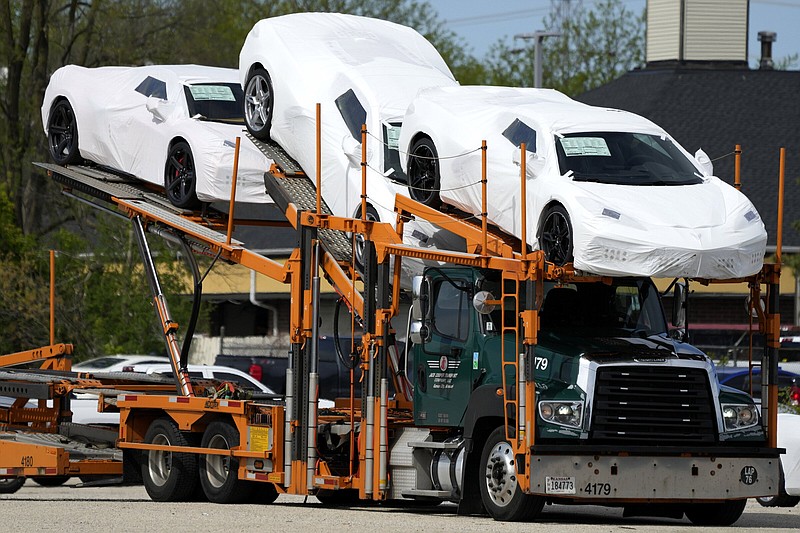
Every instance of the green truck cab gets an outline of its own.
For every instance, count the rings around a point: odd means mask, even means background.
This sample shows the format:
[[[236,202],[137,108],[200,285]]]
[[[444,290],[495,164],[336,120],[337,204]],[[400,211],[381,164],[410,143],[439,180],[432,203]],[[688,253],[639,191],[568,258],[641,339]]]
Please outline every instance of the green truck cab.
[[[664,502],[671,516],[686,513],[700,520],[709,510],[694,502],[719,500],[719,484],[734,487],[715,513],[740,516],[746,499],[769,483],[774,451],[770,452],[754,400],[740,391],[718,385],[714,363],[701,351],[684,341],[682,329],[670,332],[659,292],[648,278],[607,278],[603,281],[560,284],[545,282],[540,303],[525,295],[535,284],[521,283],[504,291],[492,272],[470,267],[431,267],[414,280],[410,338],[413,343],[414,420],[417,427],[436,428],[464,451],[451,453],[447,464],[453,471],[451,485],[463,501],[480,491],[484,506],[494,517],[518,517],[519,499],[534,498],[524,505],[534,508],[548,500],[625,505],[625,501],[647,497],[653,503]],[[514,461],[498,468],[498,438],[493,435],[509,421],[511,436],[517,414],[506,402],[507,420],[504,416],[504,398],[514,399],[517,381],[508,362],[515,360],[517,349],[526,353],[523,373],[535,384],[535,411],[530,491],[517,499]],[[526,349],[520,339],[519,313],[525,305],[540,310],[537,344]],[[679,323],[685,290],[676,290],[673,320]],[[487,481],[470,485],[485,469]],[[501,489],[514,497],[499,496]]]

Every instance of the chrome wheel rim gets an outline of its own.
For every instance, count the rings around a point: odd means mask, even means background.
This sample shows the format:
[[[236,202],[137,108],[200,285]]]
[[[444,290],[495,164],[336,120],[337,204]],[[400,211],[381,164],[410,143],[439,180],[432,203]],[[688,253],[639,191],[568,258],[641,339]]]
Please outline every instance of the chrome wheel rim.
[[[150,478],[154,484],[160,487],[166,483],[170,476],[172,465],[172,456],[171,452],[159,450],[150,450],[148,453],[148,469]],[[169,439],[163,434],[159,434],[154,437],[151,444],[168,446],[170,444]]]
[[[492,448],[485,466],[485,474],[487,493],[494,504],[499,507],[505,507],[510,503],[517,489],[517,481],[514,455],[511,446],[506,442],[499,442]]]
[[[263,76],[259,75],[255,75],[248,82],[245,93],[245,114],[248,125],[254,130],[258,131],[267,127],[269,121],[270,103],[272,98],[268,80]]]
[[[223,486],[227,479],[230,471],[230,456],[208,455],[204,457],[206,462],[205,470],[207,478],[210,485],[217,489]],[[209,442],[207,447],[215,449],[223,449],[227,450],[231,448],[223,435],[215,435]]]

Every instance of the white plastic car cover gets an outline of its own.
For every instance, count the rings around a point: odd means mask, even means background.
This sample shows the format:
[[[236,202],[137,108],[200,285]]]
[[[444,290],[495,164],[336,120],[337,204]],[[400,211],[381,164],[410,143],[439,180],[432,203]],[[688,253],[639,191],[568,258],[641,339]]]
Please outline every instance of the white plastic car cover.
[[[185,94],[187,87],[196,100],[219,99],[229,101],[234,97],[229,87],[217,87],[218,91],[210,91],[209,84],[238,84],[237,70],[194,65],[90,68],[68,65],[57,70],[52,76],[46,91],[41,111],[43,124],[46,132],[51,108],[57,99],[66,98],[73,107],[77,122],[80,154],[83,158],[118,169],[155,184],[164,185],[165,165],[171,144],[182,139],[190,145],[195,164],[197,197],[202,201],[229,200],[236,138],[241,137],[236,199],[243,202],[272,202],[264,190],[263,175],[272,163],[244,136],[244,123],[230,124],[190,117]]]
[[[408,151],[416,135],[424,134],[430,137],[438,150],[441,176],[441,200],[476,216],[481,212],[481,140],[487,140],[487,211],[489,220],[511,234],[521,238],[521,206],[520,149],[502,134],[517,120],[535,132],[526,152],[527,243],[535,250],[539,247],[537,232],[541,218],[549,206],[559,203],[567,210],[573,230],[575,268],[586,273],[613,276],[683,277],[729,279],[752,275],[762,268],[767,236],[762,222],[752,203],[738,191],[713,176],[704,174],[700,164],[663,130],[649,120],[628,112],[585,105],[553,90],[494,87],[441,87],[422,91],[408,109],[399,141],[401,150]],[[563,143],[572,154],[611,156],[607,146],[593,146],[593,132],[628,132],[656,138],[673,144],[690,163],[696,183],[684,185],[646,185],[601,183],[597,180],[575,180],[570,171],[562,175],[555,146],[565,134],[587,133]]]
[[[335,215],[352,216],[360,213],[361,179],[361,146],[360,119],[349,128],[343,117],[348,113],[344,96],[349,93],[349,102],[364,109],[368,133],[367,146],[367,194],[381,221],[394,223],[394,195],[398,192],[407,194],[404,177],[392,182],[401,167],[393,168],[385,156],[389,150],[396,150],[397,130],[408,105],[421,88],[457,84],[445,62],[432,45],[413,29],[383,20],[333,13],[299,13],[258,21],[248,35],[240,54],[240,80],[244,88],[249,75],[258,65],[266,70],[271,80],[274,98],[270,136],[296,160],[311,179],[316,180],[316,103],[321,105],[322,194]]]

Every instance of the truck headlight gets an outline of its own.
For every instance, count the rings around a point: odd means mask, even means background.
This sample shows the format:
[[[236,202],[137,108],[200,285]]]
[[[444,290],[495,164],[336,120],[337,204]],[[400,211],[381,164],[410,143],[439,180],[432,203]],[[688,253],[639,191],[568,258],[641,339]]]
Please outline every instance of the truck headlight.
[[[582,424],[582,414],[583,402],[577,401],[540,401],[538,408],[540,417],[547,422],[560,425],[579,428]]]
[[[745,429],[759,424],[759,415],[756,406],[752,404],[722,404],[722,413],[726,431]]]

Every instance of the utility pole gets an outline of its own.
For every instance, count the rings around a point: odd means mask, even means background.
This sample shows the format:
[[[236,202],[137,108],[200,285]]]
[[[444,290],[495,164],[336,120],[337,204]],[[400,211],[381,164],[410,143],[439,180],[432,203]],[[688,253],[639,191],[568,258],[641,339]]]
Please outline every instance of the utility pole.
[[[557,37],[563,35],[559,32],[545,31],[537,31],[533,33],[518,34],[513,37],[516,39],[520,39],[527,40],[534,39],[534,88],[542,88],[542,65],[543,61],[541,45],[545,37]]]

